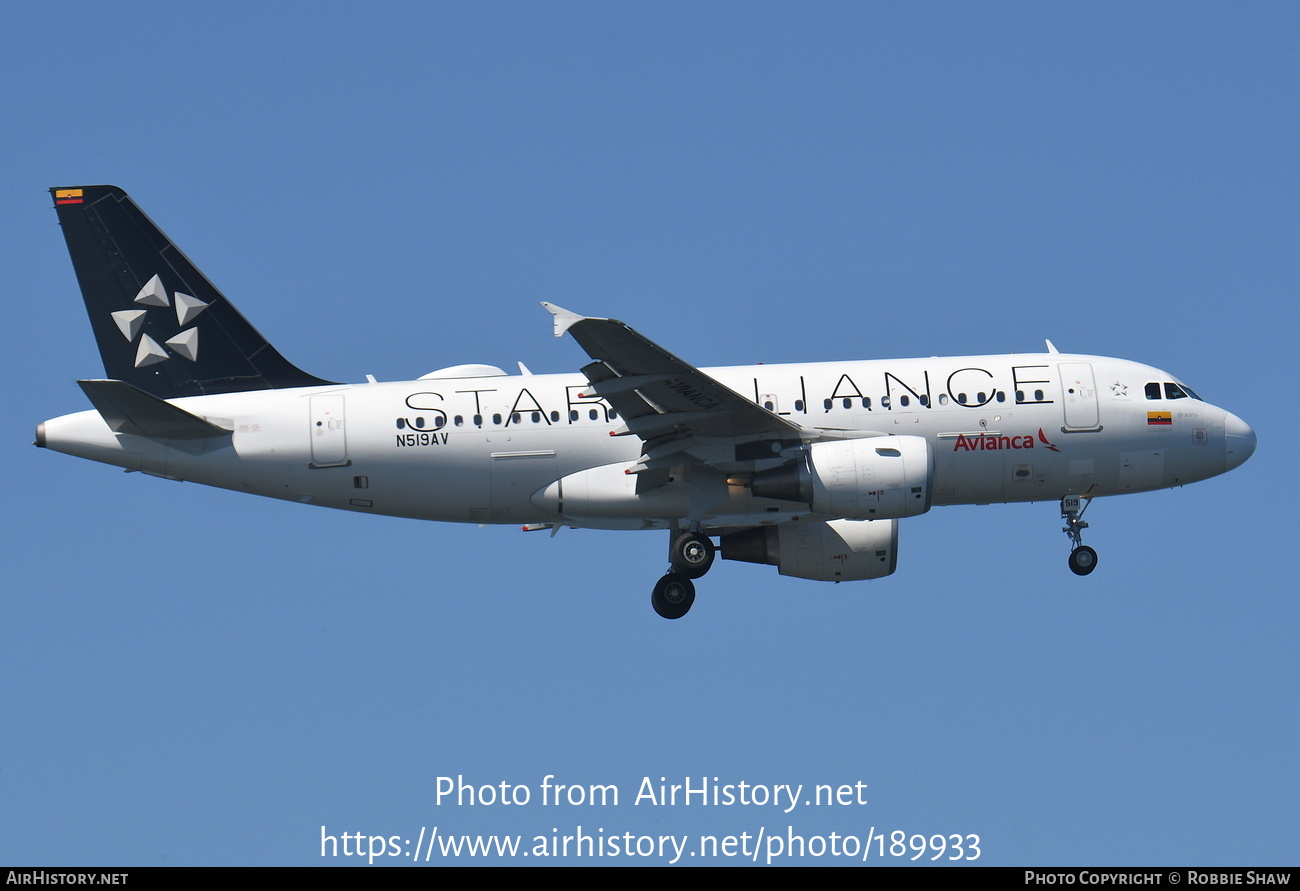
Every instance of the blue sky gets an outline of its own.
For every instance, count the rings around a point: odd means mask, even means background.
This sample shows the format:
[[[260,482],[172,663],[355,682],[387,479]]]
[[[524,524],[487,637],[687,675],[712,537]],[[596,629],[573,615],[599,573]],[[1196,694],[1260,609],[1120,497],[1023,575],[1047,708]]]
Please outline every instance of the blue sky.
[[[3,247],[10,299],[2,337],[8,375],[0,450],[16,479],[5,514],[6,587],[0,638],[0,862],[57,865],[320,864],[320,831],[407,838],[438,825],[440,833],[603,834],[979,834],[983,864],[1288,864],[1297,861],[1297,647],[1289,452],[1297,283],[1299,13],[1287,4],[238,4],[57,4],[9,8],[0,19]],[[36,422],[88,407],[72,381],[102,373],[46,187],[102,182],[124,186],[291,362],[331,380],[405,379],[460,362],[574,371],[586,358],[571,340],[555,340],[539,300],[622,319],[697,365],[1034,351],[1049,337],[1063,350],[1136,359],[1168,370],[1256,427],[1260,450],[1242,469],[1184,489],[1097,501],[1086,537],[1102,561],[1087,580],[1069,574],[1056,504],[940,508],[902,524],[896,576],[833,587],[730,561],[714,566],[687,620],[659,621],[647,601],[664,560],[661,536],[564,530],[558,537],[344,514],[133,475],[30,447]],[[641,778],[760,784],[868,784],[867,805],[798,809],[632,805]],[[470,807],[435,801],[438,776],[539,788],[547,774],[564,783],[618,785],[618,807]]]

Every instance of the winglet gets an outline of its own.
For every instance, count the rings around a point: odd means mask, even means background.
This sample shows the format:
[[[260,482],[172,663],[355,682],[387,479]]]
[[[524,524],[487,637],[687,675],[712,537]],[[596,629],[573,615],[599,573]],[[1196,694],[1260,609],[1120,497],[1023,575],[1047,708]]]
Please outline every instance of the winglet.
[[[1059,351],[1049,339],[1045,339],[1046,346],[1049,354],[1059,354]]]
[[[585,317],[548,302],[542,302],[541,305],[554,316],[554,336],[561,337],[576,323],[585,319]]]

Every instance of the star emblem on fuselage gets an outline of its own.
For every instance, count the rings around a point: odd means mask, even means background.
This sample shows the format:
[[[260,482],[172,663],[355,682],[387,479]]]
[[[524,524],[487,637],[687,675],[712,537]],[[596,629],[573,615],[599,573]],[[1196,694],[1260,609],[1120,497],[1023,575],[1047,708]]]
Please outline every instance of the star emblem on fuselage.
[[[199,342],[198,327],[185,327],[209,306],[206,302],[178,291],[169,297],[159,275],[155,274],[138,292],[133,302],[144,308],[114,311],[111,315],[118,329],[129,342],[135,343],[138,334],[139,338],[134,366],[141,368],[169,359],[172,353],[191,361],[197,361]],[[174,307],[178,324],[183,330],[159,344],[154,338],[141,333],[150,307]]]
[[[1113,395],[1118,396],[1127,396],[1127,385],[1117,381],[1111,385]]]

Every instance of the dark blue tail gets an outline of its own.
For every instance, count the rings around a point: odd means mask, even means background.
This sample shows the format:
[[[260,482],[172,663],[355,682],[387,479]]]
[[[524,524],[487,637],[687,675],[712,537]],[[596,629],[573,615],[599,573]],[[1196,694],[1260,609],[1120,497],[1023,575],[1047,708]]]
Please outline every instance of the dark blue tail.
[[[120,188],[102,185],[50,189],[108,378],[121,380],[162,399],[205,394],[321,385],[331,383],[302,372],[270,345]]]

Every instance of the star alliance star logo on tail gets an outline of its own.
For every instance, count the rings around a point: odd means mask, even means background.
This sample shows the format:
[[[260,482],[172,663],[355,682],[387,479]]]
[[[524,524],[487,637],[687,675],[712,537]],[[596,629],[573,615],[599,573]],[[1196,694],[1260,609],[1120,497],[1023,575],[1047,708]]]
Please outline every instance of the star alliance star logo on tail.
[[[199,332],[197,327],[184,328],[207,308],[208,303],[176,290],[170,300],[159,275],[155,274],[140,290],[134,299],[134,303],[147,308],[115,311],[110,315],[128,342],[136,343],[137,334],[139,338],[134,366],[141,368],[167,360],[170,356],[167,347],[174,353],[192,362],[197,360],[199,344]],[[183,330],[160,345],[155,339],[141,332],[148,313],[148,307],[174,307],[178,324]]]

